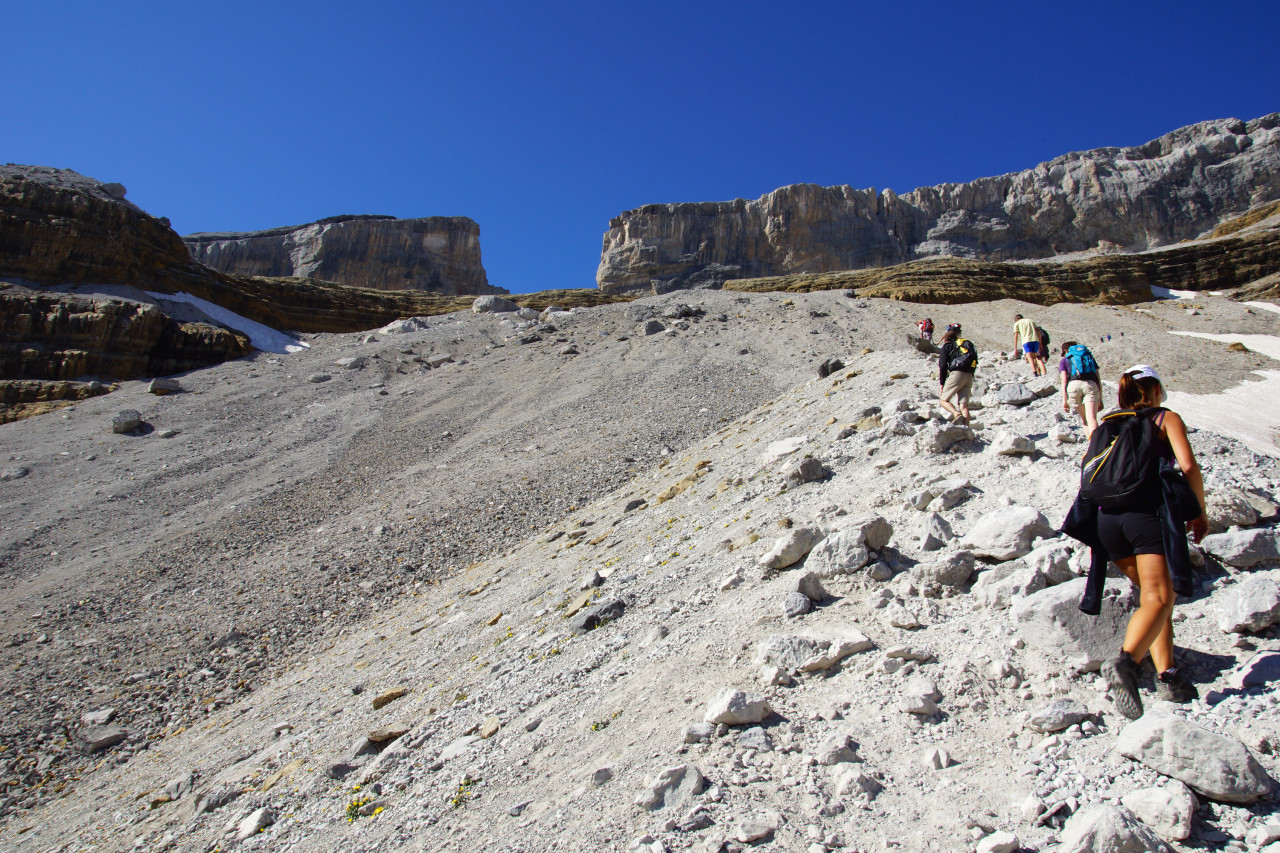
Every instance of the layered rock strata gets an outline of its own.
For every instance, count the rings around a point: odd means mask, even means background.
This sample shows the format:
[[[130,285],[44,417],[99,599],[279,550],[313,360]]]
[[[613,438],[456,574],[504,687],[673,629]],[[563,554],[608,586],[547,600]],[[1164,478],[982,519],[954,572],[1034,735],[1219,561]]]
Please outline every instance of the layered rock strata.
[[[1022,172],[921,188],[899,196],[890,190],[793,184],[751,201],[645,205],[610,221],[597,274],[598,287],[608,292],[652,291],[720,286],[725,280],[882,267],[937,256],[993,261],[1036,259],[1089,250],[1140,251],[1203,235],[1225,219],[1280,196],[1280,113],[1245,122],[1230,118],[1191,125],[1140,146],[1070,153]]]
[[[194,259],[214,269],[243,275],[312,278],[376,290],[416,290],[451,296],[508,293],[505,289],[489,285],[481,260],[478,224],[466,217],[437,217],[406,219],[384,216],[336,216],[305,225],[245,233],[195,233],[182,238]]]
[[[95,322],[82,319],[99,309],[50,308],[39,293],[42,286],[82,283],[123,284],[161,293],[187,292],[272,328],[305,332],[347,332],[373,329],[401,317],[430,315],[467,309],[474,297],[415,291],[388,291],[354,287],[309,278],[257,277],[219,272],[192,259],[185,244],[164,219],[151,216],[125,200],[122,185],[106,184],[69,170],[9,164],[0,167],[0,276],[28,285],[6,290],[9,314],[30,316],[33,329],[47,327],[46,314],[78,318],[75,324],[97,328],[91,335],[104,334]],[[0,375],[9,378],[78,375],[61,353],[64,344],[22,331],[7,331],[0,340],[12,352],[27,352],[27,356],[10,355]],[[530,307],[596,305],[623,299],[592,290],[546,292],[518,297],[518,303]],[[137,329],[124,337],[142,347],[126,358],[116,355],[87,371],[124,378],[151,373],[129,374],[122,366],[163,363],[146,336],[130,338]],[[211,336],[211,332],[169,333],[165,339],[176,341],[179,348],[168,360],[188,364],[193,345],[188,337]],[[34,366],[35,352],[54,353],[38,371]],[[221,348],[231,357],[236,347],[215,342],[210,338],[211,352]],[[131,325],[160,322],[147,313]],[[4,372],[20,361],[24,363],[21,374]]]
[[[249,339],[241,333],[202,323],[180,323],[165,315],[158,307],[116,299],[101,299],[29,291],[24,288],[10,287],[0,291],[0,377],[12,379],[71,380],[88,375],[116,378],[169,375],[243,356],[249,352]]]
[[[1264,298],[1275,289],[1272,271],[1280,269],[1280,229],[1218,239],[1195,241],[1155,252],[1101,256],[1075,261],[1032,263],[997,263],[956,258],[930,258],[884,268],[805,275],[780,276],[727,281],[723,289],[750,292],[784,291],[799,292],[833,289],[852,289],[860,297],[883,297],[908,301],[950,304],[1011,298],[1048,305],[1060,302],[1094,302],[1125,304],[1150,301],[1153,288],[1217,291],[1241,288],[1253,298]],[[1258,287],[1270,281],[1270,291]]]

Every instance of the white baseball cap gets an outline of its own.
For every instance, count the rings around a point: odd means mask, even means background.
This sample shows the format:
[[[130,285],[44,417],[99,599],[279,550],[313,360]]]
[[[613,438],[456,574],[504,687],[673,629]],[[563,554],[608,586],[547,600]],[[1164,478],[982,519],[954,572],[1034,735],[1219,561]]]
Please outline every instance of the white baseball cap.
[[[1158,373],[1152,366],[1144,364],[1139,364],[1131,367],[1125,370],[1123,374],[1135,379],[1144,378],[1152,378],[1161,384],[1162,394],[1161,403],[1167,401],[1168,397],[1167,391],[1164,389],[1162,380]]]

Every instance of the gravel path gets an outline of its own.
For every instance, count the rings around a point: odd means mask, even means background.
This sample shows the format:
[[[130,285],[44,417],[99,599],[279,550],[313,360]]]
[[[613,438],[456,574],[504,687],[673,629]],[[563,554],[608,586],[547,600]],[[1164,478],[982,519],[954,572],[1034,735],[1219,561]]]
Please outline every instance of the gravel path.
[[[1007,341],[1015,309],[1034,317],[1060,341],[1114,329],[1112,342],[1093,347],[1106,374],[1139,360],[1157,364],[1173,389],[1200,394],[1222,393],[1270,362],[1263,355],[1228,351],[1223,341],[1171,336],[1166,330],[1276,335],[1280,317],[1221,299],[1118,308],[1075,306],[905,306],[826,293],[789,297],[708,292],[675,294],[641,303],[592,309],[522,328],[498,316],[446,315],[416,334],[315,335],[307,353],[257,356],[182,377],[183,393],[153,398],[140,382],[54,414],[1,427],[6,469],[28,473],[0,484],[0,574],[12,590],[0,610],[5,697],[0,705],[5,787],[0,809],[8,820],[180,736],[295,680],[319,652],[353,644],[380,625],[453,602],[479,563],[504,557],[507,585],[524,586],[514,555],[529,553],[537,535],[580,519],[584,542],[614,527],[627,500],[655,495],[654,485],[687,473],[688,447],[777,398],[798,431],[817,427],[784,392],[816,376],[816,365],[831,354],[851,360],[873,349],[860,394],[879,403],[888,391],[873,391],[899,368],[929,394],[929,366],[902,341],[914,318],[929,312],[939,326],[958,318],[989,360]],[[107,707],[130,735],[110,752],[86,755],[75,741],[82,714]],[[574,580],[538,563],[539,578],[511,601],[527,601]],[[139,409],[152,432],[114,436],[110,417],[128,407]],[[724,659],[739,641],[722,637],[682,648],[683,655]],[[670,670],[650,689],[674,694],[690,691],[690,674]],[[522,681],[530,691],[573,682],[582,663],[547,682]],[[877,498],[875,480],[859,498],[869,506],[897,500],[899,486]],[[645,336],[640,324],[663,313],[667,332]],[[1220,442],[1232,459],[1256,459],[1233,443]],[[453,360],[433,369],[423,363],[447,352]],[[334,363],[352,356],[365,362],[355,370]],[[769,438],[786,438],[789,424],[778,424]],[[607,496],[611,516],[590,507]]]

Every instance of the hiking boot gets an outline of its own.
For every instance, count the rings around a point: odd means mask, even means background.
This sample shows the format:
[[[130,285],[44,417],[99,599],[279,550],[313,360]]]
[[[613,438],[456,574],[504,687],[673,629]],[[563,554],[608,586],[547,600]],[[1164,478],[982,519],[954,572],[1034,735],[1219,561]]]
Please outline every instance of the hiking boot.
[[[1198,699],[1199,695],[1197,690],[1179,671],[1175,666],[1163,672],[1158,674],[1155,680],[1156,691],[1160,698],[1173,703],[1187,703]]]
[[[1119,656],[1103,665],[1102,674],[1110,687],[1117,710],[1131,721],[1137,719],[1143,715],[1143,707],[1138,688],[1138,665],[1127,652],[1122,652]]]

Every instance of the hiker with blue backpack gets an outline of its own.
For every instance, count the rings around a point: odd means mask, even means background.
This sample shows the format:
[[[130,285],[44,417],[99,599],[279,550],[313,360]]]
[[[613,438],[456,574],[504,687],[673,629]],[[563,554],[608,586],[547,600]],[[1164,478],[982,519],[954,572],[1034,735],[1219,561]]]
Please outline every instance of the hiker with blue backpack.
[[[1074,341],[1062,343],[1061,350],[1062,358],[1058,365],[1062,395],[1062,408],[1064,412],[1076,411],[1085,426],[1086,438],[1090,437],[1098,424],[1098,414],[1102,407],[1103,398],[1097,363],[1088,348]]]
[[[1121,374],[1118,391],[1119,409],[1104,416],[1093,433],[1081,467],[1081,487],[1061,531],[1090,546],[1090,569],[1080,610],[1093,615],[1100,613],[1109,560],[1139,588],[1139,607],[1130,618],[1119,654],[1102,665],[1102,674],[1110,686],[1117,709],[1131,720],[1144,714],[1138,686],[1140,664],[1149,651],[1156,671],[1156,694],[1168,701],[1182,703],[1198,698],[1196,688],[1175,668],[1172,613],[1176,596],[1193,594],[1187,532],[1198,543],[1208,530],[1203,479],[1188,439],[1185,423],[1178,414],[1161,406],[1167,397],[1158,373],[1148,365],[1135,365]]]

